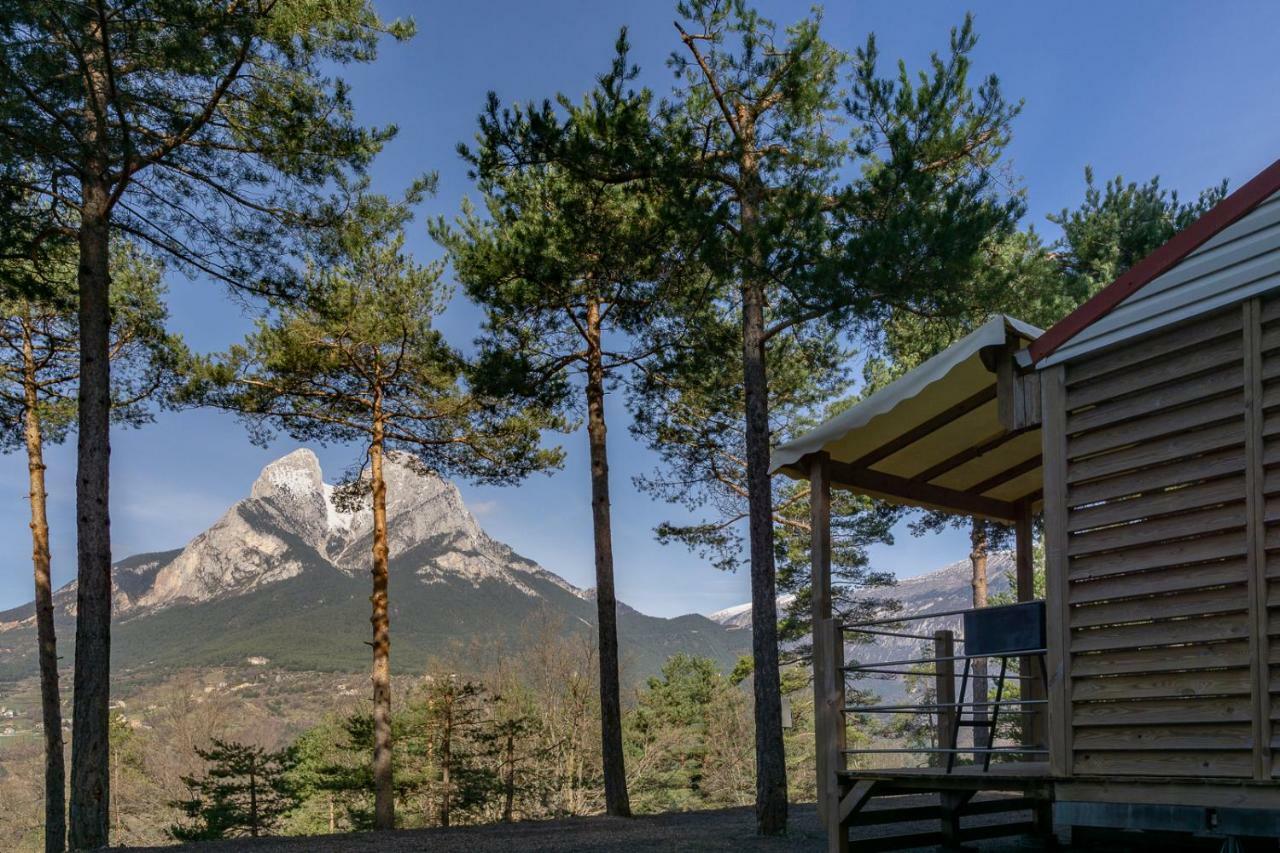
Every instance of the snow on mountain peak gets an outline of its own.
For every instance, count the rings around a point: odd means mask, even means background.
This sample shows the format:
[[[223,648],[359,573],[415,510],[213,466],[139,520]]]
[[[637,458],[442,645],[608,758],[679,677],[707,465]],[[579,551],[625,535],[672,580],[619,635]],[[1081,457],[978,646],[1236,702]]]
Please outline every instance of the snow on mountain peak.
[[[327,530],[332,534],[342,534],[350,531],[356,512],[338,510],[335,500],[336,487],[327,483],[322,483],[322,494],[325,501]]]
[[[745,628],[751,626],[752,614],[752,602],[748,602],[733,606],[708,615],[707,618],[716,623],[733,628]],[[778,596],[776,606],[780,613],[794,601],[795,595],[787,593]]]

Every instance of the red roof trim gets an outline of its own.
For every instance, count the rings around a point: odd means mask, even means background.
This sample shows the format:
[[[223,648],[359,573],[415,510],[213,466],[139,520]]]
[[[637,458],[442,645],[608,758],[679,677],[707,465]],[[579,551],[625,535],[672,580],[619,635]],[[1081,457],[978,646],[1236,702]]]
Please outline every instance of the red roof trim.
[[[1028,348],[1033,363],[1042,360],[1090,325],[1108,313],[1127,297],[1170,269],[1218,233],[1238,220],[1271,195],[1280,190],[1280,160],[1277,160],[1163,245],[1050,328]]]

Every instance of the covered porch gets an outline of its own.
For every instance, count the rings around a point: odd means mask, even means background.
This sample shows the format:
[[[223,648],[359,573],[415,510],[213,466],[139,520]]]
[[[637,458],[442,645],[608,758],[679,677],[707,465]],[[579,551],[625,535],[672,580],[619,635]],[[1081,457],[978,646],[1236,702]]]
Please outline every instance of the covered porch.
[[[832,611],[831,489],[845,489],[894,503],[1010,525],[1014,528],[1017,602],[1033,603],[1033,521],[1042,501],[1040,398],[1037,373],[1020,374],[1014,357],[1040,335],[1040,330],[1008,317],[998,315],[934,358],[805,435],[774,450],[772,471],[810,482],[813,628],[818,803],[832,851],[847,850],[850,826],[937,818],[938,831],[925,836],[885,836],[882,844],[859,842],[859,849],[892,849],[894,844],[958,843],[1005,832],[1051,831],[1051,784],[1047,756],[1043,606],[993,608],[1007,613],[935,612],[848,625]],[[929,711],[934,730],[930,747],[849,748],[846,738],[850,718],[867,713],[907,713]],[[928,706],[848,704],[846,682],[864,672],[906,672],[910,665],[934,678],[934,699]],[[854,633],[914,638],[929,652],[908,659],[846,666],[845,648]],[[967,691],[971,663],[988,658],[1017,661],[1019,692],[966,700]],[[969,642],[946,629],[931,633],[909,628],[912,621],[944,618],[964,621],[971,632],[983,631],[984,640]],[[999,811],[1027,811],[1030,819],[1021,823],[964,825],[961,819]],[[1020,719],[1020,743],[996,745],[995,727],[1000,717]],[[956,734],[966,725],[974,729],[972,744],[963,746]],[[884,798],[902,798],[903,808],[885,807]],[[920,805],[919,795],[936,796],[936,802]],[[1008,792],[1008,797],[987,797],[985,792]],[[973,764],[956,760],[972,753]],[[881,808],[865,808],[875,798]]]

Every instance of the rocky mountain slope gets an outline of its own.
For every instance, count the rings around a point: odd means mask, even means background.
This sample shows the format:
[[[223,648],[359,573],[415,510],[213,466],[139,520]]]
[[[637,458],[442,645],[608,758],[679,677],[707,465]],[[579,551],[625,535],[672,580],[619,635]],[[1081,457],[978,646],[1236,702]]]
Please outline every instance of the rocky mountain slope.
[[[341,512],[314,453],[303,448],[266,466],[248,495],[182,549],[129,557],[115,565],[113,662],[123,668],[233,665],[258,657],[286,669],[361,671],[368,663],[368,601],[372,521],[369,509]],[[499,654],[514,644],[536,642],[536,630],[583,631],[593,627],[595,607],[590,595],[485,534],[451,482],[394,461],[387,465],[393,659],[396,670],[410,672],[435,664],[462,666],[481,655]],[[648,676],[677,650],[712,657],[727,667],[750,647],[747,633],[694,614],[673,619],[649,617],[625,607],[619,609],[624,671],[634,680]],[[35,639],[31,605],[0,613],[0,681],[22,678],[35,672]],[[54,594],[64,658],[70,658],[76,591],[71,583]]]

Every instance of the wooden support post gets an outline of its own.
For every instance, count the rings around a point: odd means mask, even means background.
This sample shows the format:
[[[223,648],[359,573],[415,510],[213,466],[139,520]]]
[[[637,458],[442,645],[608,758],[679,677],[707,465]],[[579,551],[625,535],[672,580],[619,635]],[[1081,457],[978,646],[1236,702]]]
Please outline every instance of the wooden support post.
[[[1023,500],[1018,506],[1018,516],[1015,523],[1015,546],[1017,601],[1022,602],[1034,600],[1033,515],[1030,501]]]
[[[831,803],[839,798],[839,791],[830,789],[835,776],[830,772],[829,761],[832,753],[831,745],[835,738],[835,726],[829,713],[827,693],[830,680],[828,673],[831,655],[826,631],[822,629],[825,622],[815,621],[813,625],[812,651],[814,678],[815,763],[817,808],[819,819],[823,826],[827,826]]]
[[[815,653],[819,650],[829,665],[824,666],[824,676],[818,696],[821,718],[824,722],[824,731],[817,736],[818,753],[825,771],[819,778],[819,797],[826,801],[823,821],[828,833],[828,849],[834,853],[843,853],[848,850],[848,830],[842,815],[840,774],[844,769],[844,751],[846,744],[844,709],[846,701],[844,683],[843,629],[839,619],[829,618],[814,625]]]
[[[811,542],[812,588],[813,620],[817,621],[832,618],[831,580],[831,495],[830,458],[826,452],[818,452],[809,457]]]
[[[1039,374],[1034,370],[1023,374],[1016,365],[1015,357],[1020,348],[1020,343],[1012,334],[1004,349],[997,357],[995,368],[997,379],[997,415],[1002,427],[1011,432],[1018,432],[1037,426],[1041,423],[1041,412]]]
[[[1033,540],[1034,530],[1031,501],[1024,501],[1019,504],[1019,511],[1015,526],[1015,545],[1017,598],[1019,602],[1031,601],[1035,599]],[[1019,675],[1020,697],[1031,700],[1045,699],[1041,669],[1044,664],[1042,656],[1028,656],[1019,659]],[[1044,705],[1030,706],[1034,713],[1021,715],[1022,745],[1028,747],[1046,748],[1047,740],[1046,709]],[[1025,754],[1022,760],[1037,760],[1041,756],[1033,754]]]
[[[1071,641],[1068,609],[1067,504],[1066,403],[1065,370],[1061,364],[1042,370],[1041,385],[1043,404],[1042,452],[1043,459],[1046,574],[1046,603],[1048,686],[1048,727],[1051,773],[1058,777],[1071,776],[1073,759],[1070,690]]]
[[[943,849],[959,849],[963,848],[960,818],[964,808],[976,793],[972,791],[940,791],[942,845]]]
[[[939,708],[937,715],[937,746],[943,749],[954,749],[956,745],[954,738],[957,709],[941,707],[954,704],[956,700],[954,654],[955,656],[954,632],[950,630],[937,630],[934,635],[935,679],[935,700]],[[937,753],[932,756],[931,763],[935,766],[947,766],[947,753]]]
[[[831,591],[830,479],[829,456],[823,451],[808,457],[810,486],[812,636],[812,662],[814,683],[815,743],[815,761],[817,777],[817,795],[819,819],[825,823],[830,793],[823,789],[829,778],[834,778],[832,770],[827,764],[826,740],[833,737],[836,720],[827,718],[824,709],[824,691],[829,683],[828,674],[832,665],[831,652],[820,640],[819,627],[832,616]]]
[[[1253,701],[1252,705],[1253,777],[1259,781],[1272,779],[1272,744],[1270,656],[1266,531],[1267,502],[1264,485],[1264,433],[1261,305],[1256,297],[1243,303],[1243,336],[1246,442],[1246,477],[1247,553],[1250,627],[1249,631]]]
[[[1050,798],[1038,799],[1032,809],[1033,835],[1040,840],[1045,849],[1055,849],[1057,845],[1057,840],[1054,829],[1053,816],[1053,804]]]

